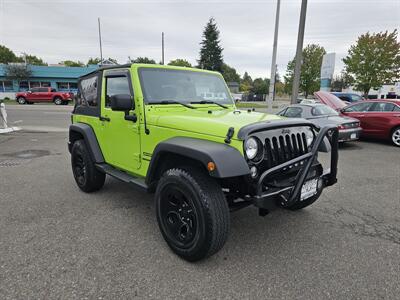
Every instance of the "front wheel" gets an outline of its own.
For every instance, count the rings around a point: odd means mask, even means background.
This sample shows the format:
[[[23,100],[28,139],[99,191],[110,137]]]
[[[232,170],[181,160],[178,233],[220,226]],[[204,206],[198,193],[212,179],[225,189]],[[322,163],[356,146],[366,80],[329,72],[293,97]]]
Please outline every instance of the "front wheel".
[[[54,99],[54,103],[57,105],[60,105],[64,102],[63,101],[61,98],[57,97]]]
[[[17,101],[20,105],[22,105],[26,104],[26,99],[23,97],[19,97],[18,96]]]
[[[229,210],[226,200],[221,188],[216,181],[211,178],[206,174],[196,169],[183,169],[178,168],[168,170],[165,172],[158,183],[155,196],[156,200],[156,211],[158,224],[164,238],[171,249],[178,255],[184,259],[190,261],[197,261],[210,256],[214,254],[222,248],[227,239],[230,225]]]
[[[400,147],[400,126],[395,128],[392,131],[392,136],[391,134],[392,141],[394,145]]]
[[[78,140],[74,142],[71,153],[71,162],[74,178],[79,188],[83,191],[88,193],[96,191],[102,188],[104,184],[105,180],[105,174],[97,170],[88,150],[84,140]]]

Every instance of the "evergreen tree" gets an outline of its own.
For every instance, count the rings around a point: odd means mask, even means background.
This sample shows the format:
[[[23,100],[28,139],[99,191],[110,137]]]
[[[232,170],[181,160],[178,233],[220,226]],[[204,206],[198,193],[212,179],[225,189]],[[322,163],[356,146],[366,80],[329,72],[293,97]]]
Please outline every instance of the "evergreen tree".
[[[223,48],[220,46],[219,33],[216,22],[215,22],[214,18],[210,18],[203,32],[203,39],[201,43],[200,55],[200,59],[198,60],[199,68],[204,69],[215,71],[222,72],[223,60],[222,52]]]

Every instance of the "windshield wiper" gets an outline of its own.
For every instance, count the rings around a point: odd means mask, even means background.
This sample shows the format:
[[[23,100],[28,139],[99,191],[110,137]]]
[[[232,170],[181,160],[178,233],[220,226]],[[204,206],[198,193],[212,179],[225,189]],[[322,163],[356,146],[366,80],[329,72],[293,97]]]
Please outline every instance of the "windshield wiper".
[[[164,104],[162,105],[171,104],[179,104],[188,108],[192,109],[196,109],[197,108],[193,106],[188,104],[173,100],[162,100],[164,101],[155,102],[151,102],[148,104]]]
[[[192,104],[214,104],[219,106],[225,109],[228,109],[228,107],[224,105],[214,101],[206,100],[201,100],[203,101],[189,102]]]

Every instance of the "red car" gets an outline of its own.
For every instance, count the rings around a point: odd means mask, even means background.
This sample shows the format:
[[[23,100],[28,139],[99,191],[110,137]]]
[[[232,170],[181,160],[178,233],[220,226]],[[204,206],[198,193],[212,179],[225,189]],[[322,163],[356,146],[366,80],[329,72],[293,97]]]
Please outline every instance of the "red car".
[[[352,104],[340,110],[340,112],[344,115],[355,118],[359,120],[363,129],[362,136],[365,136],[384,139],[390,139],[394,145],[400,147],[400,100],[395,100],[384,99],[380,100],[368,100],[358,103]]]
[[[22,92],[16,93],[16,101],[20,104],[32,104],[38,102],[52,102],[58,105],[68,105],[69,101],[73,101],[73,93],[67,92],[58,92],[54,89],[49,87],[42,87],[40,88],[33,88],[26,92]]]

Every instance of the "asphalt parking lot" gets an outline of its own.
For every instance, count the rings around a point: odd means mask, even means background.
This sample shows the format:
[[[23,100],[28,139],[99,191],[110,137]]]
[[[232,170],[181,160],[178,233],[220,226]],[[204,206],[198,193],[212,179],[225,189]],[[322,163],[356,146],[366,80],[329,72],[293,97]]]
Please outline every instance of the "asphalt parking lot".
[[[350,143],[340,148],[338,184],[325,190],[318,202],[301,212],[277,211],[260,218],[256,209],[251,207],[231,214],[231,236],[222,250],[207,260],[193,264],[181,260],[168,249],[158,229],[152,196],[136,190],[129,185],[108,178],[102,191],[87,195],[77,188],[70,168],[66,127],[69,107],[45,108],[27,106],[9,108],[10,122],[21,125],[22,131],[0,136],[0,299],[83,299],[87,298],[118,299],[145,298],[164,299],[168,298],[193,299],[209,298],[252,299],[398,299],[400,290],[400,149],[382,142],[364,141]],[[28,113],[25,108],[36,112]]]

